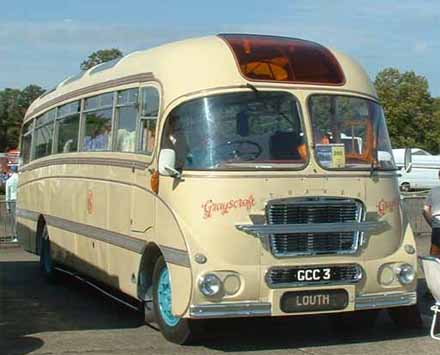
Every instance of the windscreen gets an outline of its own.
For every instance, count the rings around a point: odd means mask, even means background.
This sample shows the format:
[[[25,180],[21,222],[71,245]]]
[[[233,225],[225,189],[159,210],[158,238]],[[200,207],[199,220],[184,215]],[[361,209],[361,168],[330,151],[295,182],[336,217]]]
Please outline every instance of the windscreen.
[[[297,102],[291,94],[283,92],[255,92],[251,91],[211,96],[197,99],[185,103],[173,110],[167,120],[162,141],[163,147],[176,150],[177,168],[204,170],[209,169],[227,170],[232,169],[266,169],[283,167],[288,168],[302,168],[307,160],[307,150]]]
[[[331,95],[312,95],[309,102],[313,131],[316,158],[322,167],[333,169],[381,169],[386,170],[395,168],[390,141],[382,108],[376,102],[358,97]]]

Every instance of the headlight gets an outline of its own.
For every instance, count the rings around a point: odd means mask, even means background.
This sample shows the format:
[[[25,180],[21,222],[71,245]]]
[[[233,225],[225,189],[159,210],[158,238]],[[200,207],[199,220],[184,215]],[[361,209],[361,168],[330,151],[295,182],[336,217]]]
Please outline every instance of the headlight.
[[[214,274],[207,274],[202,276],[201,276],[199,280],[199,288],[203,295],[211,297],[217,295],[222,291],[223,285],[221,280]]]
[[[229,275],[225,277],[224,282],[223,280],[225,294],[229,295],[233,295],[237,293],[239,290],[241,286],[241,281],[238,275],[234,274],[229,274]]]
[[[405,285],[412,283],[415,279],[415,270],[411,265],[407,264],[402,264],[397,270],[398,274],[397,275],[399,279],[400,282]]]

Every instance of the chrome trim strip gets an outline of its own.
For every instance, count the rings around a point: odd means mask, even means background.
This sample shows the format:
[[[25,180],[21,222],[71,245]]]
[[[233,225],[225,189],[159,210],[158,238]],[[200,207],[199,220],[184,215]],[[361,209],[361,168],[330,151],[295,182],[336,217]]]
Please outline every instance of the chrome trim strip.
[[[61,229],[93,239],[105,242],[115,246],[119,247],[141,254],[146,246],[146,241],[122,234],[97,227],[64,219],[64,218],[57,217],[44,214],[45,219],[48,225],[57,228]],[[33,220],[38,220],[39,213],[32,211],[20,209],[20,215],[21,217]]]
[[[39,215],[39,214],[33,211],[17,208],[16,211],[16,215],[17,217],[21,217],[26,219],[34,221],[38,221]]]
[[[93,239],[105,242],[115,246],[141,254],[143,253],[147,242],[130,236],[89,225],[68,220],[58,217],[44,214],[44,216],[47,223],[50,226],[61,229]],[[182,250],[166,246],[160,245],[160,248],[164,255],[165,260],[170,263],[190,268],[190,259],[187,251]],[[21,209],[20,208],[18,213],[21,217],[37,221],[39,216],[37,212]]]
[[[235,227],[239,230],[246,233],[260,238],[267,237],[273,234],[307,233],[345,232],[361,232],[374,233],[385,227],[387,223],[383,221],[367,221],[365,222],[354,222],[332,223],[295,224],[275,224],[271,225],[265,224],[236,224]]]
[[[204,304],[198,305],[191,305],[190,310],[190,317],[193,318],[205,319],[210,318],[225,318],[246,317],[267,316],[271,316],[271,303],[265,302],[237,302],[235,303]]]
[[[178,249],[175,248],[162,245],[159,245],[160,249],[162,252],[164,256],[166,262],[177,265],[185,267],[190,268],[190,258],[187,251]]]
[[[385,294],[380,294],[364,295],[356,297],[355,302],[355,309],[358,310],[393,307],[398,306],[406,306],[413,305],[417,303],[417,294],[414,290],[414,292],[404,292]]]
[[[89,238],[101,241],[141,254],[146,246],[146,241],[138,239],[119,233],[107,230],[97,227],[81,223],[75,222],[58,217],[47,215],[45,215],[45,219],[48,225],[53,227],[62,229],[74,233],[82,235]]]
[[[125,159],[107,158],[101,158],[97,157],[93,158],[83,157],[67,157],[61,158],[50,159],[42,161],[38,161],[29,164],[20,169],[20,172],[28,171],[44,167],[47,167],[57,165],[95,165],[116,167],[131,168],[139,169],[144,170],[149,166],[149,163],[136,160]]]
[[[363,278],[364,272],[361,266],[357,264],[326,264],[322,265],[315,265],[293,266],[279,266],[271,267],[266,271],[265,278],[266,283],[268,287],[273,289],[286,288],[298,287],[313,286],[333,285],[352,284],[358,283]],[[273,284],[270,278],[270,274],[272,270],[310,269],[317,268],[324,268],[326,267],[354,267],[359,275],[359,278],[351,280],[329,281],[324,280],[320,281],[311,281],[297,282],[279,283]]]
[[[151,81],[156,80],[152,72],[148,72],[147,73],[143,73],[131,75],[119,78],[106,81],[81,88],[47,101],[34,109],[33,111],[26,114],[24,121],[25,122],[31,117],[45,110],[45,109],[62,102],[73,99],[77,97],[89,94],[94,92],[112,88],[115,87],[140,82],[147,81]]]

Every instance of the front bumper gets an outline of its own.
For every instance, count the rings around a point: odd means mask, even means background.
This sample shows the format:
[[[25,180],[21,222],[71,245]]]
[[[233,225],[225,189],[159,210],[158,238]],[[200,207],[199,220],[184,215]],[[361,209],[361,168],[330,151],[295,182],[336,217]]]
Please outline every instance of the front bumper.
[[[268,302],[225,302],[219,303],[192,305],[190,308],[190,317],[198,319],[219,318],[253,317],[264,316],[275,316],[292,315],[294,314],[275,311],[274,313],[274,308],[279,309],[278,305],[272,308],[272,303]],[[354,303],[348,305],[344,311],[375,309],[415,305],[417,301],[417,295],[414,290],[413,292],[398,292],[378,294],[368,294],[355,297]],[[301,314],[316,314],[320,312],[309,312]],[[331,311],[321,313],[331,313]]]
[[[408,306],[413,305],[417,303],[417,295],[416,291],[403,293],[399,292],[398,293],[378,294],[369,294],[356,297],[355,306],[356,311],[357,310],[376,309],[403,306]]]

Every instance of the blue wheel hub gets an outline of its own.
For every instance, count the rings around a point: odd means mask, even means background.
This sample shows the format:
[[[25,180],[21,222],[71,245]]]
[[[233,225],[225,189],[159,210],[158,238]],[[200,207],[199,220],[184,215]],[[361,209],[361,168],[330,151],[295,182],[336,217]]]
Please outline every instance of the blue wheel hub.
[[[157,293],[158,300],[161,316],[164,321],[168,326],[172,327],[176,326],[180,319],[172,314],[172,294],[168,268],[164,267],[160,273],[158,289]]]

